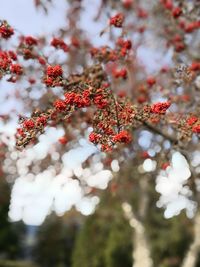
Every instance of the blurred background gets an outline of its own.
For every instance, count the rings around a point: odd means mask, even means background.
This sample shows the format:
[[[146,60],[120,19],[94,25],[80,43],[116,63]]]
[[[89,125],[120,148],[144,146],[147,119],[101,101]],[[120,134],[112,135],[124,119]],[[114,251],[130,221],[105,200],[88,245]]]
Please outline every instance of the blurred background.
[[[28,148],[26,152],[17,152],[13,150],[14,144],[14,135],[18,121],[18,115],[22,113],[29,116],[31,112],[31,106],[36,107],[38,103],[42,106],[45,102],[46,92],[43,84],[36,84],[33,91],[27,81],[15,84],[10,84],[4,78],[0,82],[0,112],[1,116],[11,115],[11,119],[0,121],[0,135],[1,139],[0,156],[0,267],[151,267],[196,267],[200,266],[199,238],[192,243],[195,235],[200,234],[200,221],[194,216],[196,209],[194,202],[187,203],[183,202],[177,207],[176,203],[171,209],[168,218],[164,217],[164,211],[156,205],[159,195],[155,190],[156,162],[150,160],[146,167],[142,165],[147,156],[146,151],[159,162],[159,153],[162,147],[167,154],[170,149],[170,143],[146,130],[137,133],[139,142],[133,151],[143,151],[140,155],[128,150],[123,151],[123,155],[109,160],[104,153],[98,153],[97,148],[87,142],[88,133],[92,131],[83,125],[84,131],[77,131],[72,128],[73,136],[79,140],[78,145],[71,141],[69,148],[62,147],[56,143],[63,135],[63,128],[54,129],[50,127],[41,137],[35,148]],[[31,35],[40,38],[44,36],[48,39],[58,35],[65,36],[65,29],[69,26],[69,32],[77,37],[87,46],[86,41],[82,39],[83,35],[91,42],[93,46],[112,45],[112,35],[104,33],[101,37],[99,34],[106,26],[113,9],[124,9],[124,3],[132,1],[106,1],[94,0],[72,1],[61,0],[55,1],[0,0],[0,19],[7,20],[19,35]],[[167,50],[158,47],[163,43],[163,38],[153,16],[148,22],[138,22],[139,31],[143,32],[142,27],[150,26],[150,30],[141,37],[137,32],[130,36],[136,42],[137,50],[136,56],[140,64],[139,70],[143,74],[137,74],[137,79],[141,81],[145,71],[147,75],[156,73],[164,66],[173,66],[173,50],[170,46]],[[57,192],[57,203],[49,203],[46,188],[50,188],[50,181],[54,175],[60,181],[67,176],[68,182],[66,191],[61,195]],[[66,73],[76,71],[90,59],[84,57],[85,50],[74,51],[74,58],[77,52],[78,67],[72,64],[66,68]],[[148,11],[158,12],[159,21],[162,22],[162,13],[155,8],[159,1],[140,1],[141,6]],[[42,52],[50,57],[51,64],[57,60],[63,63],[66,59],[61,52],[51,49]],[[195,265],[182,266],[188,251],[195,248]],[[82,177],[92,176],[87,185],[72,181],[71,177]],[[73,20],[69,15],[70,11],[78,9],[81,4],[81,14],[74,13]],[[166,100],[165,96],[155,92],[154,100]],[[135,259],[146,259],[148,263],[142,262],[133,263],[133,253]],[[49,212],[46,205],[55,204],[54,212]],[[37,180],[37,184],[28,183],[33,179],[33,172]],[[27,192],[31,197],[22,199],[21,196]],[[17,42],[17,38],[13,37],[12,42],[13,47]],[[197,152],[195,157],[196,163],[200,156]],[[4,44],[5,49],[10,49],[9,44]],[[138,166],[143,166],[143,171],[138,171]],[[59,87],[54,94],[60,95]],[[59,184],[54,183],[54,187],[58,188]],[[188,214],[181,212],[185,208]],[[194,5],[195,1],[187,1]],[[119,35],[117,29],[114,35]],[[87,161],[92,154],[92,160]],[[133,16],[133,21],[138,20]],[[74,26],[77,30],[73,33]],[[154,39],[157,34],[159,39]],[[130,14],[128,20],[132,19]],[[41,76],[41,72],[36,73]],[[35,191],[39,192],[38,196]]]

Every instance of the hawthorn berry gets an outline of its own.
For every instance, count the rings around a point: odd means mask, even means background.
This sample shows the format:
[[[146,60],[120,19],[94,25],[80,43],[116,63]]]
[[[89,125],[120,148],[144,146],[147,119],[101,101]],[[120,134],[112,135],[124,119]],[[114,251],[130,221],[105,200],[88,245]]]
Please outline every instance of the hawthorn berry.
[[[121,13],[119,13],[114,16],[110,18],[110,25],[112,25],[118,28],[121,28],[123,24],[124,20],[124,15]]]
[[[56,109],[57,111],[61,111],[61,112],[66,110],[66,104],[64,100],[59,99],[55,101],[53,105]]]
[[[200,133],[200,125],[195,125],[194,127],[193,125],[192,131],[195,133]]]
[[[58,139],[59,143],[63,145],[67,144],[68,140],[66,136],[64,136]]]
[[[151,106],[151,112],[154,113],[161,114],[165,114],[165,113],[170,106],[172,104],[169,102],[158,102],[160,103],[156,103]]]
[[[6,21],[2,21],[4,22],[0,25],[0,37],[4,38],[5,39],[9,39],[14,33],[14,32],[13,28],[9,25],[8,24]]]
[[[11,63],[10,68],[11,73],[18,75],[24,74],[23,73],[23,69],[21,65],[19,64],[12,64]]]
[[[113,138],[113,142],[117,143],[118,142],[122,143],[126,143],[126,144],[130,142],[131,142],[132,138],[130,134],[130,133],[125,130],[122,131],[114,136]]]
[[[35,124],[33,120],[32,119],[28,119],[23,122],[23,127],[29,129],[33,129],[35,126]]]
[[[187,119],[187,124],[191,126],[192,125],[198,121],[198,118],[196,116],[192,116]]]

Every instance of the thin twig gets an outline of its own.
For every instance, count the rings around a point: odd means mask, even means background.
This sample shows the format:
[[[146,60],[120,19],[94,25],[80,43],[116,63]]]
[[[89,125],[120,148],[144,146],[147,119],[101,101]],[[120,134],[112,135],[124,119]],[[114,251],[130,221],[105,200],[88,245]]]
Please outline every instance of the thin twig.
[[[174,136],[170,135],[167,133],[158,128],[147,122],[143,122],[143,125],[153,132],[158,134],[162,136],[166,139],[173,143],[173,144],[177,144],[178,143],[178,139]]]

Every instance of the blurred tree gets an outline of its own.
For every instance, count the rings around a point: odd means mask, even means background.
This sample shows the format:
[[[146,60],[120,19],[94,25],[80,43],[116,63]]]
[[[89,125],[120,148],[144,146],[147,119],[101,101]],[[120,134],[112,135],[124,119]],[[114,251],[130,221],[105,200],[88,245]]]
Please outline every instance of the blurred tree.
[[[53,215],[49,217],[49,220],[40,227],[37,234],[37,242],[34,249],[33,253],[33,257],[36,262],[42,267],[71,267],[71,257],[74,245],[74,241],[78,230],[78,226],[77,222],[73,221],[67,222],[62,218],[58,218]]]
[[[8,213],[10,197],[10,189],[7,183],[3,180],[5,178],[1,177],[0,178],[0,259],[15,259],[20,257],[20,254],[22,257],[21,244],[21,240],[20,240],[23,228],[22,224],[18,223],[12,224],[14,223],[9,222],[8,217]]]
[[[75,248],[73,254],[73,262],[72,266],[75,267],[81,266],[84,267],[99,267],[103,266],[108,267],[119,267],[123,266],[130,267],[132,266],[132,259],[131,255],[132,247],[132,243],[130,238],[131,230],[123,216],[121,208],[120,203],[115,201],[116,199],[110,198],[109,194],[105,194],[98,210],[85,221],[76,240]]]
[[[113,192],[107,191],[103,193],[102,200],[98,208],[94,214],[88,217],[82,226],[78,235],[73,253],[73,267],[83,266],[100,267],[100,266],[111,267],[132,266],[132,254],[135,246],[134,242],[135,230],[131,228],[124,217],[121,205],[125,195],[128,196],[134,213],[137,214],[136,218],[140,218],[138,214],[138,208],[141,204],[141,199],[145,196],[138,191],[139,184],[143,178],[143,175],[138,176],[137,172],[135,172],[135,165],[127,163],[114,178],[116,179],[120,178],[120,187]],[[155,203],[157,199],[157,193],[155,193],[153,184],[148,186],[148,201],[143,222],[146,237],[148,241],[151,256],[155,267],[177,267],[181,266],[184,256],[188,249],[193,237],[193,223],[183,214],[168,220],[163,217],[163,211],[156,208]],[[129,183],[131,179],[134,181],[135,187],[130,187]],[[108,188],[113,191],[113,184]],[[128,190],[132,191],[132,195]],[[197,263],[196,267],[200,266]]]

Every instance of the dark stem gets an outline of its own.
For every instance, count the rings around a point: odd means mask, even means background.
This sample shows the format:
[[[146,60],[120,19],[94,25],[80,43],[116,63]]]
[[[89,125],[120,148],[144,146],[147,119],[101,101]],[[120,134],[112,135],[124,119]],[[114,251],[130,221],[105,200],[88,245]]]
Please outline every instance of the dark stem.
[[[164,137],[164,138],[168,140],[174,144],[178,144],[178,139],[174,136],[170,135],[167,133],[158,128],[147,122],[143,122],[143,125],[147,128],[155,133],[160,135]]]

